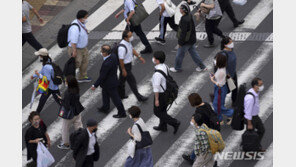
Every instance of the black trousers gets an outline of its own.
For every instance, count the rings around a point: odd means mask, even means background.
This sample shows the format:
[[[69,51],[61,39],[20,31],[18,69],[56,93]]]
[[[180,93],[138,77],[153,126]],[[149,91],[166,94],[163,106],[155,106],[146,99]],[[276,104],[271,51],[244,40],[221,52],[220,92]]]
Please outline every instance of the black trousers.
[[[238,88],[237,75],[235,72],[235,74],[232,78],[234,81],[234,83],[236,87],[237,88],[233,90],[232,93],[231,97],[232,101],[232,104],[234,104],[236,100],[237,96]]]
[[[167,105],[165,101],[165,98],[164,93],[159,93],[159,105],[157,108],[155,105],[155,97],[154,100],[154,106],[153,111],[154,109],[154,113],[160,120],[159,127],[162,129],[167,129],[167,124],[168,124],[174,127],[177,126],[178,120],[174,118],[169,115],[168,114],[166,110],[167,109]]]
[[[222,13],[224,13],[224,11],[226,12],[228,16],[231,20],[233,23],[233,24],[237,24],[238,22],[238,21],[235,16],[233,9],[229,0],[218,0]]]
[[[44,47],[35,39],[35,38],[32,33],[32,32],[28,33],[22,33],[22,45],[23,45],[27,42],[37,51],[42,48]]]
[[[252,119],[251,123],[252,121],[253,128],[257,130],[257,134],[259,135],[260,143],[262,139],[265,132],[264,124],[263,123],[260,117],[257,115],[258,116],[253,116]],[[247,126],[247,121],[245,118],[245,122]]]
[[[120,97],[124,97],[125,95],[125,82],[127,81],[132,91],[135,95],[137,98],[138,99],[142,97],[139,93],[137,87],[136,79],[135,78],[131,70],[132,70],[132,64],[130,63],[124,65],[127,73],[127,76],[125,77],[122,76],[122,72],[121,68],[119,68],[120,70],[119,85],[118,89],[119,95]]]
[[[112,101],[116,107],[118,111],[118,114],[121,115],[126,115],[125,110],[119,95],[118,92],[117,88],[116,87],[112,88],[102,88],[103,104],[102,109],[107,110],[109,110],[110,106],[110,97]]]
[[[206,19],[205,23],[205,27],[208,38],[209,43],[212,44],[214,43],[214,38],[213,34],[215,34],[221,37],[222,39],[224,36],[222,32],[218,27],[218,26],[220,22],[222,17],[221,18],[214,20],[212,20]]]
[[[91,155],[86,156],[83,164],[83,167],[94,167],[94,161],[93,156],[94,158],[93,154]]]
[[[161,16],[160,21],[159,27],[160,31],[160,36],[158,37],[164,39],[165,37],[167,24],[169,24],[169,25],[174,31],[178,31],[178,27],[180,27],[175,23],[174,16],[170,17],[167,17]]]
[[[61,105],[61,102],[57,95],[61,96],[60,95],[60,91],[58,90],[54,90],[48,89],[48,93],[46,94],[42,94],[40,99],[39,102],[38,106],[36,111],[39,113],[41,112],[47,100],[51,94],[52,94],[55,101],[60,105]]]
[[[127,25],[125,29],[127,30],[128,28],[131,32],[135,32],[137,36],[138,36],[145,47],[151,47],[151,46],[146,36],[141,27],[141,25],[135,26],[131,25]]]

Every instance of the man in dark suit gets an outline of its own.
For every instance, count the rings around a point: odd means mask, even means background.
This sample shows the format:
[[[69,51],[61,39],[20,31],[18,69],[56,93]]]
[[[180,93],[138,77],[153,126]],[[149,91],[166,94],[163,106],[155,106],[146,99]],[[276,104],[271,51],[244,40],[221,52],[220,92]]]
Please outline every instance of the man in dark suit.
[[[76,163],[75,167],[93,167],[94,165],[94,161],[96,161],[99,159],[100,153],[99,145],[98,145],[96,133],[97,129],[98,122],[90,118],[87,122],[87,128],[85,129],[79,129],[78,132],[73,132],[77,134],[73,140],[75,141],[71,144],[71,149],[73,149],[73,157],[76,162]]]
[[[118,111],[118,115],[113,115],[114,118],[122,118],[126,117],[126,115],[125,110],[117,90],[119,83],[117,75],[117,70],[119,62],[116,56],[117,55],[111,54],[111,47],[108,45],[103,45],[101,48],[101,54],[103,57],[104,61],[101,67],[100,74],[99,78],[97,80],[91,89],[94,90],[99,86],[102,88],[103,101],[103,105],[99,110],[99,111],[104,112],[108,112],[110,107],[110,98],[111,98]]]

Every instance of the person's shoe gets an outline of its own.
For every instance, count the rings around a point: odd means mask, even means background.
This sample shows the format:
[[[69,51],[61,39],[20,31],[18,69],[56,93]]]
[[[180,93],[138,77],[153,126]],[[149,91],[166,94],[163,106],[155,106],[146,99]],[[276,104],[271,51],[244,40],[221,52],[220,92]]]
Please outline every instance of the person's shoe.
[[[78,79],[78,83],[89,82],[91,82],[91,78],[90,77],[86,77],[82,79]]]
[[[213,44],[207,43],[209,44],[204,45],[204,48],[212,48],[216,46]]]
[[[162,45],[166,45],[164,44],[166,43],[164,39],[157,37],[155,37],[156,42]]]
[[[181,123],[182,122],[178,121],[176,127],[175,125],[173,134],[176,134],[178,130]]]
[[[173,67],[172,66],[169,70],[172,72],[176,73],[177,72],[181,72],[181,70],[177,70]]]
[[[245,21],[246,20],[243,20],[239,21],[235,24],[233,25],[235,28],[244,23]]]
[[[197,72],[201,72],[209,70],[206,68],[202,69],[199,67],[197,67],[196,70]]]
[[[218,167],[218,164],[216,160],[213,167]]]
[[[151,47],[152,46],[149,46],[145,48],[145,49],[139,52],[142,54],[146,54],[154,52],[153,51]]]
[[[183,159],[189,162],[190,162],[191,166],[194,162],[195,161],[190,158],[190,155],[184,154],[182,156]]]
[[[129,97],[126,95],[124,96],[119,97],[122,99],[127,99]]]
[[[167,130],[167,128],[161,128],[158,126],[154,126],[153,129],[157,131],[159,131],[166,132]]]
[[[109,109],[105,109],[101,107],[102,108],[98,108],[99,113],[100,112],[107,113],[109,112]]]
[[[144,102],[148,100],[148,97],[147,97],[141,96],[143,97],[138,98],[139,103],[140,102]]]
[[[227,125],[231,125],[232,119],[233,118],[228,118],[226,123]]]
[[[187,0],[188,5],[192,5],[196,4],[196,2],[192,0],[189,2]]]
[[[115,118],[125,118],[127,116],[125,115],[119,115],[117,114],[112,116]]]
[[[68,146],[64,144],[60,144],[56,146],[60,149],[69,150],[70,148],[69,144]]]

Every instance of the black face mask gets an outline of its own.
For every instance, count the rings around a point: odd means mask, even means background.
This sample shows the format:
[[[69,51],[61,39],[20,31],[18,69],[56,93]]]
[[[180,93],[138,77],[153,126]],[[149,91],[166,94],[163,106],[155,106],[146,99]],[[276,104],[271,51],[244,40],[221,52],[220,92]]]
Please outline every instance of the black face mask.
[[[96,133],[97,129],[96,127],[94,130],[93,128],[93,133]]]

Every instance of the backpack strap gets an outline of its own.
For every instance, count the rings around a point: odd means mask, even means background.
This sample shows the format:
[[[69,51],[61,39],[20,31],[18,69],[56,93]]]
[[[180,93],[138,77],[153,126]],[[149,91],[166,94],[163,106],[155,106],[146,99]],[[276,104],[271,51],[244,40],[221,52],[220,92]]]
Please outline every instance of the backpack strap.
[[[74,25],[78,26],[79,30],[79,33],[81,31],[80,26],[76,23],[72,23],[71,26]]]
[[[254,106],[256,101],[255,96],[253,93],[249,92],[247,92],[246,95],[248,95],[248,94],[253,96],[254,100],[254,102],[253,106]]]
[[[162,74],[165,79],[167,79],[168,76],[161,70],[155,70],[155,72],[158,72]],[[160,85],[163,90],[164,92],[165,90],[161,84]]]
[[[118,49],[120,47],[124,47],[126,52],[125,54],[127,54],[128,50],[127,52],[127,47],[123,44],[119,43],[118,45]]]

